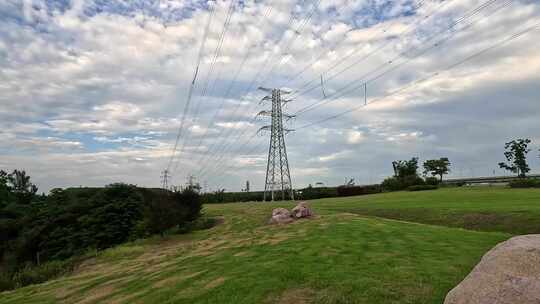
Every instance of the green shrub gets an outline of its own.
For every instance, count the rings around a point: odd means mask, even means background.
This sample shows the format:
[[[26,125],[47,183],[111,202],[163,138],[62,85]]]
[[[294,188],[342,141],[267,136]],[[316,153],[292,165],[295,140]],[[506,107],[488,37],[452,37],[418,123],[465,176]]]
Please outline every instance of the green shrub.
[[[39,266],[33,266],[29,264],[15,273],[12,278],[13,284],[17,288],[33,284],[38,284],[57,277],[72,271],[75,263],[71,260],[66,260],[64,261],[54,261],[48,262]]]
[[[425,184],[428,185],[435,185],[435,186],[439,185],[439,181],[440,182],[438,178],[434,177],[426,177],[425,180]]]
[[[10,290],[15,288],[15,284],[12,279],[12,275],[11,277],[9,274],[2,272],[0,272],[0,292],[3,291]]]
[[[509,186],[512,188],[540,188],[540,180],[532,179],[517,179],[519,180],[515,180],[509,183]]]
[[[248,192],[225,192],[223,190],[210,193],[206,193],[201,195],[201,200],[204,204],[227,203],[243,202],[258,201],[263,201],[264,192],[260,191]]]
[[[180,228],[194,221],[200,217],[202,206],[200,197],[198,193],[190,189],[186,189],[181,192],[167,193],[155,198],[147,204],[144,217],[145,221],[145,226],[151,234],[160,234],[163,236],[166,231],[174,227]]]
[[[398,191],[403,189],[400,181],[397,177],[388,177],[390,178],[386,178],[381,184],[382,188],[386,191]]]
[[[406,189],[409,191],[423,191],[434,190],[438,189],[438,186],[434,185],[412,185],[414,186],[410,186]]]
[[[315,187],[309,186],[309,187],[302,189],[297,192],[296,199],[304,200],[308,200],[324,198],[336,197],[338,196],[336,187]]]
[[[423,179],[418,176],[417,176],[411,175],[413,176],[406,176],[401,178],[399,177],[392,177],[385,179],[381,185],[384,190],[387,191],[397,191],[404,190],[411,186],[418,185],[424,185],[425,183]]]
[[[382,189],[380,185],[368,185],[364,186],[341,186],[337,187],[337,195],[341,197],[350,196],[365,195],[370,194],[374,194],[382,192]]]

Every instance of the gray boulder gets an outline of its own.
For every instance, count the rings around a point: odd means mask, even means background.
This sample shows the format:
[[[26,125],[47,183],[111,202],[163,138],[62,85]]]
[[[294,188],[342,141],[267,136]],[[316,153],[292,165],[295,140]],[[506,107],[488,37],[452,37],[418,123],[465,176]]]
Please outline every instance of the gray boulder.
[[[304,218],[311,217],[313,214],[313,212],[309,205],[305,202],[300,202],[297,206],[292,209],[292,216],[295,218]]]
[[[271,225],[272,224],[285,224],[291,222],[295,220],[291,217],[291,214],[287,209],[283,208],[277,208],[272,211],[272,216],[270,220]]]
[[[447,294],[444,304],[540,304],[540,235],[525,235],[514,237],[507,241],[500,243],[483,256],[480,262],[464,280]]]

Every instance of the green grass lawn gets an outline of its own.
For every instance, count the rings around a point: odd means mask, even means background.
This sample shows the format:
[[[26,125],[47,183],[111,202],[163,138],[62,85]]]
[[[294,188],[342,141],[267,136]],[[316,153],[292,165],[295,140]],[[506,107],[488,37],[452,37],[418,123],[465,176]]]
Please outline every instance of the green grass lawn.
[[[517,190],[490,188],[476,189],[444,189],[426,192],[408,192],[312,201],[317,217],[309,220],[302,220],[286,226],[272,226],[266,224],[272,209],[279,206],[291,208],[293,203],[248,203],[205,206],[207,215],[223,217],[224,223],[209,230],[161,239],[157,237],[124,245],[102,252],[95,258],[84,263],[74,274],[50,282],[0,294],[0,303],[277,303],[442,303],[447,292],[467,274],[487,250],[516,233],[538,232],[540,217],[540,190]],[[384,216],[401,220],[385,219],[372,216]],[[474,231],[456,227],[474,228],[481,231]]]
[[[378,195],[319,200],[317,203],[324,212],[347,212],[364,215],[373,216],[452,227],[459,227],[474,230],[507,232],[513,234],[523,234],[540,233],[540,189],[511,189],[499,187],[475,187],[465,188],[445,188],[434,191],[427,191],[419,193],[411,192],[386,193]]]

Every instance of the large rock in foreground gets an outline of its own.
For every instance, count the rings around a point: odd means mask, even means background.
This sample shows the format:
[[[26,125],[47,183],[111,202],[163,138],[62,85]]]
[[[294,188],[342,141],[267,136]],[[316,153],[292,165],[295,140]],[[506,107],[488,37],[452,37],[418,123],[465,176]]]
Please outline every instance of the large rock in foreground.
[[[272,211],[272,216],[270,220],[271,225],[272,224],[286,224],[291,222],[294,221],[292,217],[291,218],[291,214],[287,209],[283,208],[277,208]]]
[[[304,218],[311,217],[313,214],[313,212],[309,206],[306,202],[300,202],[297,206],[292,209],[292,216],[295,218]]]
[[[540,304],[540,235],[525,235],[516,237],[499,244],[487,253],[473,270],[461,283],[447,294],[444,304]]]

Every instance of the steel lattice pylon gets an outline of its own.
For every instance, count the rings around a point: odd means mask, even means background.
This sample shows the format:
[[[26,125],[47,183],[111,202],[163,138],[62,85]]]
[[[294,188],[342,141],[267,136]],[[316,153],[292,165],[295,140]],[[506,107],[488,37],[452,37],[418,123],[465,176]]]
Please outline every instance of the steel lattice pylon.
[[[281,98],[281,94],[287,94],[287,92],[277,89],[271,89],[260,88],[271,93],[271,96],[266,96],[263,101],[272,101],[272,111],[261,111],[258,115],[271,117],[271,125],[265,126],[259,130],[271,131],[267,165],[264,198],[265,202],[270,191],[272,201],[274,201],[276,191],[281,191],[281,199],[285,201],[285,193],[288,192],[290,199],[294,200],[294,194],[287,155],[285,140],[285,133],[292,131],[283,127],[283,117],[289,119],[293,116],[282,113],[282,105],[288,101]]]

